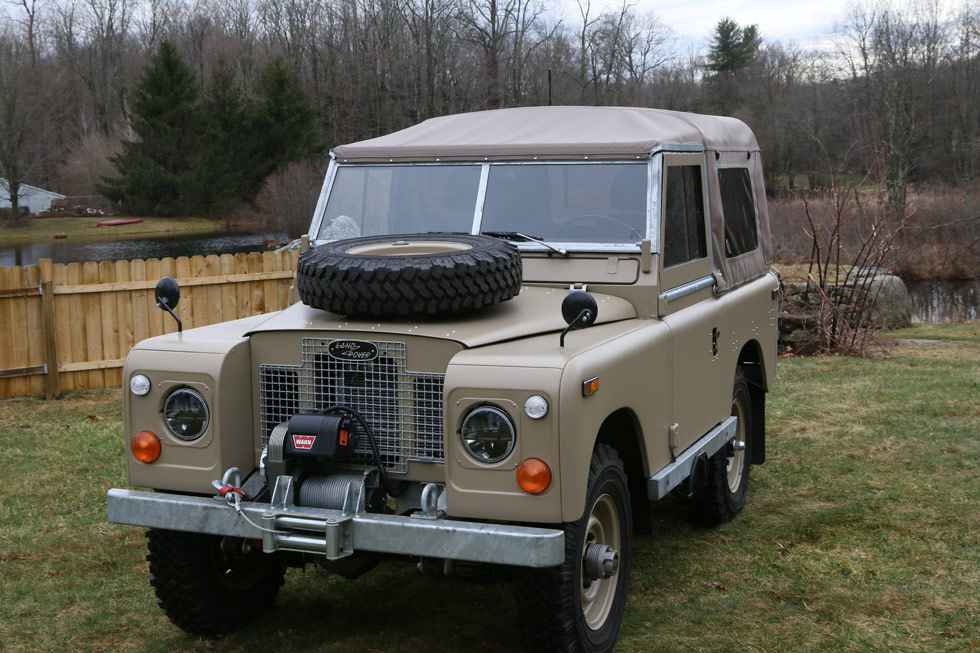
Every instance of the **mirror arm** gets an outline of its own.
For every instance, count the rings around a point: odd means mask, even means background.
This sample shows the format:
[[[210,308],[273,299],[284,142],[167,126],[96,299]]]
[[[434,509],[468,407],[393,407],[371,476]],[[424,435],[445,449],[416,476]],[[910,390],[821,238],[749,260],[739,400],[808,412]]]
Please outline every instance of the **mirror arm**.
[[[560,349],[564,351],[565,345],[564,346],[565,337],[568,332],[575,328],[578,323],[588,323],[592,316],[591,311],[587,308],[581,311],[578,315],[563,331],[560,336]]]
[[[170,307],[166,299],[167,298],[160,297],[157,303],[157,307],[165,310],[176,320],[178,327],[178,333],[182,333],[182,323],[180,319],[174,312]]]

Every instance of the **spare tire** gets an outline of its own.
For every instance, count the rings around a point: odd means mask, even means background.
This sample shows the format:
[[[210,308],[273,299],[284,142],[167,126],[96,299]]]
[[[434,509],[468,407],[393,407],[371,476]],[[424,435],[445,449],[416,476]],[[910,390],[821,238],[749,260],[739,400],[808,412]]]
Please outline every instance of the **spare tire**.
[[[511,298],[519,293],[522,280],[522,262],[517,248],[509,242],[488,236],[447,233],[370,236],[334,241],[307,251],[299,257],[296,274],[296,287],[303,302],[309,306],[340,314],[364,317],[409,317],[458,313],[486,307]]]

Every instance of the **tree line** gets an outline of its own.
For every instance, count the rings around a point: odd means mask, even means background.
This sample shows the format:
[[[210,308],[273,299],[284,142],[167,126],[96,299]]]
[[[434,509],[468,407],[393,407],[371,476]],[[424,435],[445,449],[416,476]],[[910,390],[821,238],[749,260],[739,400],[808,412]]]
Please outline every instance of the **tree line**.
[[[588,0],[568,0],[556,6],[540,0],[6,0],[6,16],[0,19],[0,176],[77,195],[103,189],[119,201],[136,201],[117,169],[150,144],[142,135],[148,77],[165,52],[184,66],[177,100],[190,107],[168,134],[161,132],[159,146],[190,163],[179,204],[159,211],[216,212],[232,201],[253,199],[263,178],[290,158],[274,158],[258,144],[283,116],[262,118],[261,104],[277,101],[268,75],[291,79],[306,99],[314,129],[302,138],[311,147],[295,156],[310,157],[335,144],[377,136],[437,115],[510,106],[553,104],[628,105],[731,115],[744,119],[758,135],[771,188],[819,187],[825,170],[845,164],[848,171],[881,183],[895,212],[903,211],[910,182],[974,183],[980,168],[980,1],[962,0],[950,6],[913,0],[908,4],[855,3],[819,49],[767,40],[758,27],[722,17],[702,48],[687,51],[657,15],[638,11],[630,2],[600,10]],[[215,184],[213,174],[230,175],[228,183]],[[174,194],[162,183],[161,196]]]

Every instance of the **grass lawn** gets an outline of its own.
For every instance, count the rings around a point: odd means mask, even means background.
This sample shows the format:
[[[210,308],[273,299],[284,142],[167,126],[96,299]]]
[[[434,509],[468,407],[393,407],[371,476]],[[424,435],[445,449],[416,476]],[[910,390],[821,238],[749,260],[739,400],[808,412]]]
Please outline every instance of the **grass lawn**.
[[[918,323],[909,328],[886,332],[882,334],[884,340],[911,339],[961,341],[980,343],[980,321],[939,324]]]
[[[629,602],[617,651],[897,651],[980,650],[980,340],[895,344],[883,360],[832,357],[780,359],[779,380],[768,404],[768,463],[753,468],[747,510],[733,522],[712,531],[689,525],[680,504],[669,498],[654,507],[655,534],[637,538]],[[315,569],[290,570],[276,606],[265,620],[219,640],[190,636],[171,625],[157,607],[148,579],[143,531],[105,522],[104,494],[109,487],[126,487],[119,390],[76,392],[55,403],[27,397],[0,401],[0,620],[0,647],[4,650],[294,651],[509,651],[519,648],[511,586],[504,580],[486,586],[421,577],[411,565],[387,563],[356,582],[328,576]],[[937,334],[960,335],[960,325],[939,325]]]
[[[37,218],[26,221],[16,227],[0,226],[0,240],[9,244],[51,240],[56,233],[66,233],[69,242],[122,237],[132,238],[136,237],[215,232],[222,228],[222,223],[202,218],[187,217],[181,218],[144,218],[141,223],[104,227],[96,227],[97,222],[112,219],[120,219],[128,216]]]

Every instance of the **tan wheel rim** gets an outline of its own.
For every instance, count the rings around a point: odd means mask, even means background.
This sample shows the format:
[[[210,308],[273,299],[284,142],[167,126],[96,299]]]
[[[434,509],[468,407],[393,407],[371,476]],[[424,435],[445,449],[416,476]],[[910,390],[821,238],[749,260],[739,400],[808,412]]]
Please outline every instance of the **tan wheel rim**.
[[[360,245],[345,250],[345,254],[362,255],[385,256],[434,255],[459,252],[473,249],[471,245],[465,243],[453,241],[430,241],[422,240],[416,241],[397,240],[389,242],[383,242]]]
[[[620,520],[615,501],[609,494],[603,494],[597,498],[590,511],[586,529],[586,537],[583,549],[583,554],[590,544],[604,544],[618,551],[621,551],[620,528]],[[590,629],[597,630],[603,625],[609,614],[614,601],[618,580],[618,574],[610,578],[588,581],[582,571],[581,602],[584,619]]]
[[[731,455],[727,456],[727,466],[726,464],[729,491],[734,494],[739,490],[742,480],[744,462],[746,434],[745,429],[745,413],[743,403],[737,399],[733,402],[732,415],[737,418],[736,434],[732,446]]]

